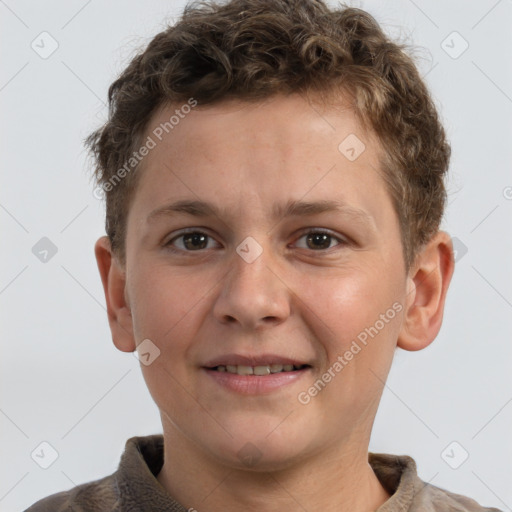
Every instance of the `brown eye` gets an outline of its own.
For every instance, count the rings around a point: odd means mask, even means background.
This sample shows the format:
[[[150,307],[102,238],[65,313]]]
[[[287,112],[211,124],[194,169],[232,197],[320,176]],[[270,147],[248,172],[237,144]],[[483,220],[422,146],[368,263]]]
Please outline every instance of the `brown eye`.
[[[313,230],[306,233],[299,238],[299,240],[305,239],[305,244],[299,245],[299,247],[318,251],[319,250],[324,250],[332,248],[334,246],[343,244],[343,240],[326,231]],[[339,243],[332,245],[332,244],[333,241],[337,241]]]
[[[212,247],[210,241],[213,241],[213,238],[203,232],[197,231],[193,231],[180,234],[169,241],[165,246],[173,250],[179,250],[187,252],[192,252],[210,248]]]
[[[207,236],[203,234],[199,233],[190,233],[183,236],[184,246],[188,249],[194,250],[195,249],[204,249],[207,245]]]
[[[322,249],[326,249],[330,247],[331,239],[332,238],[330,235],[323,233],[316,233],[307,235],[307,242],[310,248],[316,249],[318,248]]]

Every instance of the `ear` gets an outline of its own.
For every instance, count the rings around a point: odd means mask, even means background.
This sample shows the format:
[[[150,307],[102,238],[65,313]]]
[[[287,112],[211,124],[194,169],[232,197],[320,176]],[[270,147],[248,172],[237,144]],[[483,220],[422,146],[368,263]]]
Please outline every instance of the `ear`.
[[[95,243],[95,254],[104,290],[107,308],[108,319],[114,344],[120,350],[126,352],[133,352],[136,348],[133,332],[133,325],[131,312],[126,292],[126,273],[112,252],[110,241],[107,236],[103,236]]]
[[[454,264],[453,245],[450,237],[446,232],[438,231],[418,255],[408,276],[408,293],[404,315],[404,319],[397,343],[398,347],[411,351],[421,350],[430,344],[438,334],[442,323],[446,295],[454,270]]]

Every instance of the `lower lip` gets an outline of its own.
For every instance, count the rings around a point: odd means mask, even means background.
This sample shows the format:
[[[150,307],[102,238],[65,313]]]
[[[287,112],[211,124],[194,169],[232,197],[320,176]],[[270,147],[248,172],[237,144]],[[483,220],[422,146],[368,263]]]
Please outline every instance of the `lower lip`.
[[[240,394],[251,395],[266,394],[296,382],[303,378],[310,369],[309,367],[289,372],[281,372],[264,376],[246,375],[240,375],[227,372],[221,372],[206,368],[202,368],[213,380],[225,388]]]

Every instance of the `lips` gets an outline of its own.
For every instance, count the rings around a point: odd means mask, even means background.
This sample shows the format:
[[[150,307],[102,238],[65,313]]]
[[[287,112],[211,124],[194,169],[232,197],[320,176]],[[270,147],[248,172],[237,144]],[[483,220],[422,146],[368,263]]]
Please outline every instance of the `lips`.
[[[311,365],[280,356],[260,356],[250,357],[229,355],[215,359],[207,363],[202,369],[209,383],[214,383],[222,389],[237,395],[267,395],[274,393],[279,396],[292,385],[298,386],[300,382],[313,370]]]
[[[247,375],[264,376],[284,372],[290,372],[300,370],[309,365],[275,364],[271,364],[269,365],[259,365],[255,366],[243,365],[219,365],[210,369],[215,371],[241,375]]]
[[[201,366],[205,376],[217,385],[231,393],[242,395],[267,395],[273,393],[280,394],[288,387],[304,379],[314,367],[305,360],[292,359],[289,357],[276,354],[254,354],[250,355],[232,354],[215,357]]]

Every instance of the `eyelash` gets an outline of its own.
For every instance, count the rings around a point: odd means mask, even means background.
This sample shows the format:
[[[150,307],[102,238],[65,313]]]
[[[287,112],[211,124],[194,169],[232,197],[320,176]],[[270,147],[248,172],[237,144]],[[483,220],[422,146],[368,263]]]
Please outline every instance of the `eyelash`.
[[[172,243],[186,235],[197,234],[205,235],[209,239],[213,239],[213,237],[207,233],[191,227],[189,230],[182,232],[163,244],[163,247],[174,253],[201,253],[208,249],[188,250],[174,247]],[[348,244],[348,241],[340,237],[325,229],[318,228],[316,229],[310,229],[302,233],[297,240],[299,240],[305,236],[312,234],[323,234],[328,236],[332,239],[336,240],[339,243],[333,247],[329,247],[326,249],[309,249],[310,251],[315,252],[324,253],[338,247],[343,246]]]

